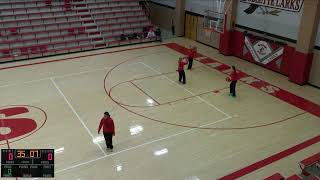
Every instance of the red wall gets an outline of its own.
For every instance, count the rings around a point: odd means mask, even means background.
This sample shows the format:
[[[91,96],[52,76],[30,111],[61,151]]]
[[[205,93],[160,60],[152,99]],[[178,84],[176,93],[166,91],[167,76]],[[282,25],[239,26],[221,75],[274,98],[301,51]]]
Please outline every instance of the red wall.
[[[280,45],[272,42],[268,42],[268,44],[273,48],[271,49],[276,49],[280,47],[284,47],[284,51],[282,57],[281,55],[282,61],[280,65],[280,69],[276,64],[276,60],[280,58],[278,58],[271,62],[265,65],[254,60],[250,52],[244,54],[245,41],[245,37],[243,32],[237,31],[233,31],[231,37],[231,45],[230,50],[232,55],[259,65],[267,68],[285,75],[289,75],[290,60],[293,56],[295,52],[295,48],[285,45]],[[249,38],[252,44],[257,39],[252,34]]]

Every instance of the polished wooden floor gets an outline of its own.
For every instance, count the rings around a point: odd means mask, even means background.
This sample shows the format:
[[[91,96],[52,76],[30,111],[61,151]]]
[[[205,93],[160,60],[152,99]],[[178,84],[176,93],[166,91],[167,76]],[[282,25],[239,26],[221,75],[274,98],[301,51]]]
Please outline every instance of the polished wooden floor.
[[[0,65],[0,110],[9,107],[23,106],[29,108],[30,113],[26,115],[37,121],[38,131],[23,136],[1,141],[1,148],[45,148],[56,148],[56,170],[55,179],[72,180],[211,180],[220,178],[310,139],[320,135],[320,118],[314,115],[242,82],[237,83],[238,98],[228,97],[228,84],[225,80],[226,75],[195,60],[193,69],[186,72],[187,85],[179,84],[176,70],[178,58],[182,56],[179,52],[158,43],[140,45],[93,51]],[[236,65],[240,70],[312,102],[320,105],[320,90],[309,86],[299,86],[289,82],[286,77],[234,57],[225,57],[216,50],[198,43],[181,38],[169,40],[163,43],[174,42],[182,46],[196,45],[200,53],[228,65]],[[318,142],[244,175],[238,179],[262,179],[276,172],[288,176],[301,172],[297,162],[320,151],[320,143]],[[116,128],[116,135],[114,139],[114,152],[107,151],[101,134],[97,134],[97,128],[104,111],[109,111],[115,122]],[[2,135],[8,134],[11,130],[1,127],[0,131]]]

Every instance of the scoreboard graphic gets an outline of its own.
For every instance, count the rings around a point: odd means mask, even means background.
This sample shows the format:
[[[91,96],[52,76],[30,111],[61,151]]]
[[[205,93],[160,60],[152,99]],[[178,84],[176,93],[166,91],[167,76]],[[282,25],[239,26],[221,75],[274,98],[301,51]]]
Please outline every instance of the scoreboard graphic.
[[[33,177],[50,178],[54,178],[54,149],[1,149],[1,177]]]

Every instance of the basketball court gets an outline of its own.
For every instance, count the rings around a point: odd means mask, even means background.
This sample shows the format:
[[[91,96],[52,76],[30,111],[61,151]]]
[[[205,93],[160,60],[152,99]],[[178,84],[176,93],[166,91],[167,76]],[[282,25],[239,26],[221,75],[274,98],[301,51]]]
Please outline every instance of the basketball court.
[[[155,180],[179,179],[184,180],[197,180],[230,179],[233,172],[237,172],[235,178],[256,180],[276,172],[280,172],[285,175],[291,175],[300,169],[296,164],[306,156],[314,154],[320,149],[319,112],[320,95],[319,91],[308,86],[298,86],[289,83],[284,76],[240,60],[233,63],[233,57],[224,57],[212,48],[181,38],[176,38],[161,44],[155,43],[87,52],[0,65],[0,104],[1,110],[17,108],[10,118],[26,118],[36,121],[36,128],[28,127],[27,121],[24,127],[15,127],[20,131],[27,131],[25,135],[15,138],[9,128],[1,128],[1,148],[36,148],[55,149],[55,179],[68,180],[120,179]],[[184,48],[190,44],[196,45],[200,54],[196,59],[193,69],[186,72],[187,84],[179,84],[176,70],[178,57],[184,56]],[[114,139],[115,152],[107,152],[103,136],[97,133],[98,124],[105,111],[109,111],[115,122],[116,132]],[[229,84],[225,80],[229,72],[229,65],[236,65],[243,77],[237,86],[237,98],[229,97]],[[283,100],[281,96],[290,97],[288,101]],[[298,103],[289,100],[299,99]],[[1,116],[6,120],[9,116]],[[14,137],[8,138],[8,133]],[[18,108],[27,109],[25,112]],[[33,130],[27,133],[28,128]]]

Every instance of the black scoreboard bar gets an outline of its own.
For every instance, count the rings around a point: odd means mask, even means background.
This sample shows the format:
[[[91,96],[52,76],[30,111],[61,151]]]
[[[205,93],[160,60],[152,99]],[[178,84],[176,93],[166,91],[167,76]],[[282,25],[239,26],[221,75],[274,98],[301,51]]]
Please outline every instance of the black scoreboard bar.
[[[50,178],[54,178],[54,149],[1,149],[1,177],[33,177]]]

